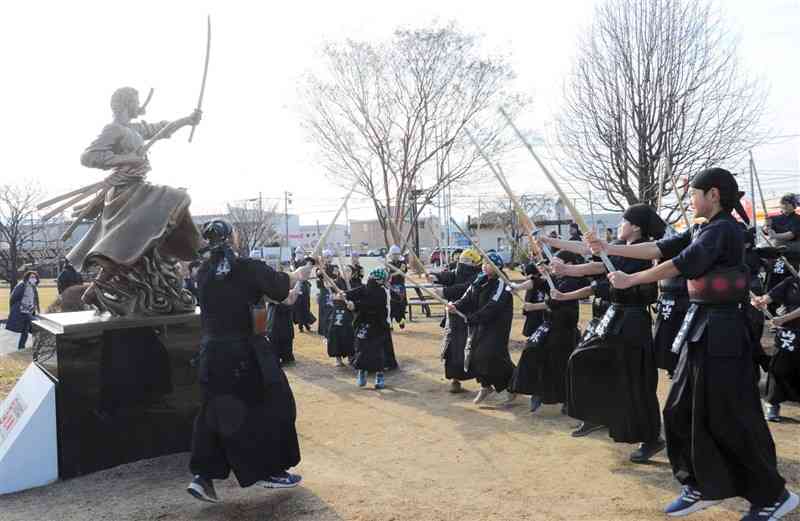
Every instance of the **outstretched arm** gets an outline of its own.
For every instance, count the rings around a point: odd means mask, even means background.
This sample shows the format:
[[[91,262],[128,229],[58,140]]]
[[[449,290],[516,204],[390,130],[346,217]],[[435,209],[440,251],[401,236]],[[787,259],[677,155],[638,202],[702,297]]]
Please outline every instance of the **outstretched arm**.
[[[653,283],[665,279],[675,277],[681,274],[672,260],[669,260],[649,269],[631,274],[627,274],[620,271],[616,271],[608,274],[608,279],[613,286],[618,289],[626,289],[638,285]]]
[[[593,294],[593,290],[592,286],[588,286],[572,291],[563,293],[556,289],[550,290],[550,296],[555,300],[562,301],[566,301],[579,300],[587,298]]]
[[[589,247],[585,244],[583,242],[559,239],[548,237],[539,237],[537,240],[545,244],[547,244],[558,249],[569,251],[581,255],[586,255],[590,254]]]

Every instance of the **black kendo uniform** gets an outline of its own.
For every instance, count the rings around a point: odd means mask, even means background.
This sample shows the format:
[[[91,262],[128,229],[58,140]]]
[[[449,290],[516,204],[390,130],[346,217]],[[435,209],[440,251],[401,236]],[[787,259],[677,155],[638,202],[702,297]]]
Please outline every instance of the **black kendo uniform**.
[[[455,314],[448,313],[442,325],[446,329],[442,344],[441,356],[444,361],[446,379],[462,381],[474,378],[475,377],[464,368],[465,351],[467,340],[467,325],[461,317]],[[461,298],[480,272],[480,267],[459,263],[453,271],[445,271],[437,273],[432,273],[436,283],[443,285],[442,294],[444,299],[450,302],[455,301]]]
[[[364,267],[361,265],[350,264],[349,267],[351,276],[350,277],[350,284],[351,288],[355,288],[363,285],[364,271]]]
[[[333,309],[329,317],[329,325],[327,335],[327,353],[329,357],[334,358],[351,357],[354,353],[354,349],[353,345],[354,341],[353,318],[352,312],[346,307],[346,303],[342,300],[332,300]],[[342,276],[335,279],[336,286],[343,291],[347,291],[347,284]]]
[[[660,369],[666,370],[670,376],[673,376],[678,357],[672,350],[672,344],[680,328],[689,306],[689,299],[686,279],[680,276],[671,278],[662,280],[658,284],[659,292],[656,307],[656,318],[653,335],[656,366]]]
[[[623,290],[611,288],[611,305],[592,334],[579,345],[570,358],[567,372],[569,396],[567,402],[567,414],[585,422],[609,426],[609,436],[616,442],[629,443],[650,443],[660,439],[661,421],[657,395],[658,376],[653,348],[652,323],[649,307],[657,299],[657,284],[647,284]],[[625,219],[641,228],[643,237],[663,237],[665,225],[650,207],[641,204],[631,206],[624,214]],[[616,270],[630,274],[647,270],[653,265],[651,261],[612,256],[610,259]],[[632,244],[647,242],[642,238]]]
[[[333,306],[332,291],[326,285],[326,279],[320,271],[322,268],[317,267],[317,288],[319,292],[317,297],[319,318],[318,325],[318,334],[324,337],[327,337],[330,316],[333,310]],[[338,278],[338,268],[332,264],[327,264],[323,267],[330,279],[335,280]]]
[[[391,272],[389,276],[389,286],[391,291],[390,295],[391,299],[391,318],[395,321],[402,324],[405,318],[407,302],[405,279],[406,276]],[[403,273],[407,272],[407,266],[403,260],[392,260],[387,263]]]
[[[546,301],[548,306],[543,322],[527,340],[525,348],[514,371],[509,387],[509,392],[540,397],[544,404],[564,403],[566,396],[566,369],[568,360],[579,339],[579,332],[577,327],[579,316],[579,300],[559,301],[550,299],[549,294]],[[567,293],[589,286],[588,278],[562,276],[552,278],[557,291]],[[560,251],[555,255],[570,264],[583,264],[583,258],[570,252]]]
[[[767,263],[760,257],[754,246],[755,242],[755,231],[753,227],[748,228],[745,224],[739,223],[745,238],[745,256],[744,260],[749,276],[750,291],[755,295],[760,296],[764,294],[764,285],[761,276],[762,271],[767,267]],[[763,312],[753,306],[748,299],[745,305],[745,309],[753,340],[757,348],[754,352],[754,357],[757,363],[762,367],[765,372],[769,370],[770,357],[764,349],[761,341],[763,334],[765,319]]]
[[[250,308],[264,296],[279,303],[289,295],[289,276],[276,272],[260,261],[230,257],[230,272],[223,278],[217,278],[215,264],[221,253],[215,253],[200,268],[198,277],[203,335],[198,361],[199,379],[205,396],[194,425],[190,466],[191,472],[207,479],[226,479],[232,469],[241,487],[245,487],[297,465],[300,460],[299,444],[295,427],[296,407],[290,386],[266,337],[254,334]]]
[[[366,284],[347,292],[346,299],[354,303],[356,316],[354,324],[355,337],[354,344],[355,353],[352,362],[354,369],[370,372],[382,372],[387,365],[385,357],[387,350],[386,345],[391,343],[391,331],[389,321],[389,300],[388,291],[386,287],[369,278]]]
[[[690,306],[675,344],[680,351],[678,363],[664,410],[664,417],[668,454],[676,480],[700,492],[705,500],[718,500],[741,495],[755,505],[772,504],[784,491],[784,481],[777,471],[775,447],[762,411],[757,384],[757,373],[753,358],[754,345],[743,307],[748,297],[747,268],[743,265],[744,247],[742,231],[728,210],[721,210],[706,223],[656,243],[664,259],[671,259],[680,274],[688,279]],[[722,169],[712,169],[697,175],[693,187],[708,190],[704,174]]]
[[[508,344],[513,316],[513,304],[510,288],[498,277],[489,278],[481,273],[469,287],[461,298],[453,303],[459,311],[467,315],[469,336],[468,342],[470,346],[466,355],[469,360],[466,364],[469,373],[474,375],[483,388],[493,386],[498,393],[506,389],[514,370],[514,365],[509,355]]]
[[[784,401],[800,402],[800,317],[784,324],[775,330],[775,348],[769,368],[767,386],[766,401],[773,405],[779,405]],[[770,298],[775,302],[783,305],[788,313],[800,307],[800,279],[793,277],[785,280],[769,292]]]
[[[301,331],[305,328],[310,332],[310,325],[316,322],[316,318],[311,311],[310,304],[310,282],[306,281],[302,281],[300,286],[301,292],[299,295],[292,308],[292,316],[294,324],[298,325]]]
[[[581,343],[570,357],[567,374],[570,393],[567,404],[568,415],[586,422],[609,426],[609,436],[615,441],[627,443],[650,442],[660,437],[661,420],[656,392],[658,378],[652,342],[652,321],[648,308],[657,298],[656,283],[624,290],[611,289],[611,305],[595,329],[594,334]],[[609,257],[616,270],[628,273],[636,273],[650,268],[652,264],[648,261],[618,257]]]
[[[532,281],[532,287],[526,291],[524,301],[527,303],[539,303],[544,302],[548,292],[548,288],[547,284],[534,263],[528,263],[525,267],[525,274],[528,279]],[[523,336],[530,337],[539,327],[543,323],[545,311],[522,311],[525,318],[522,331]]]
[[[771,263],[771,268],[768,274],[767,281],[767,292],[775,287],[787,278],[793,276],[784,261],[789,261],[796,270],[800,264],[800,231],[800,215],[793,213],[787,215],[782,213],[779,215],[769,218],[770,228],[777,233],[794,232],[794,239],[790,241],[775,241],[775,245],[781,247],[787,247],[778,249],[784,256],[775,258]],[[771,305],[769,309],[774,313],[777,309],[777,306]]]
[[[267,336],[282,364],[296,361],[293,354],[294,328],[292,320],[292,305],[281,303],[269,303],[267,313]]]

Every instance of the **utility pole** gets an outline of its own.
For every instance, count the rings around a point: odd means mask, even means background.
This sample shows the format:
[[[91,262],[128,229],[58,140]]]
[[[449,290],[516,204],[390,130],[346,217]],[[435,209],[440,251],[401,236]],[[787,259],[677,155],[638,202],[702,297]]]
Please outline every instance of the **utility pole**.
[[[756,242],[758,242],[759,236],[760,238],[758,227],[756,200],[756,194],[754,186],[754,175],[753,170],[754,169],[750,168],[750,182],[751,204],[754,231],[755,233]]]
[[[289,252],[293,251],[289,247],[289,205],[292,204],[292,200],[288,198],[292,196],[292,192],[283,192],[283,219],[284,229],[286,241],[286,250]],[[283,259],[283,255],[281,255],[281,259]]]
[[[414,227],[414,247],[415,253],[418,257],[420,256],[419,233],[419,218],[417,214],[417,199],[423,192],[422,190],[416,189],[411,191],[412,216]]]

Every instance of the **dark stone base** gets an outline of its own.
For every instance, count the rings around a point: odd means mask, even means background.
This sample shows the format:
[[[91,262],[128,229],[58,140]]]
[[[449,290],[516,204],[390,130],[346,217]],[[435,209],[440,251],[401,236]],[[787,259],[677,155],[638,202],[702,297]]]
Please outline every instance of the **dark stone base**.
[[[200,404],[201,392],[192,362],[200,343],[200,322],[198,313],[152,317],[133,317],[115,318],[88,312],[43,315],[35,325],[56,335],[57,356],[55,362],[41,366],[56,378],[57,422],[60,478],[68,478],[139,460],[189,450],[194,417]]]

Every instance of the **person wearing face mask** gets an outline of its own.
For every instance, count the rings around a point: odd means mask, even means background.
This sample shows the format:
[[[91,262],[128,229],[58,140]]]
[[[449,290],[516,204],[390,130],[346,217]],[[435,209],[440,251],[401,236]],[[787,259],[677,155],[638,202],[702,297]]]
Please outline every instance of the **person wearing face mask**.
[[[10,295],[10,311],[8,319],[6,323],[6,329],[15,332],[20,333],[18,348],[20,350],[24,349],[30,332],[32,327],[32,320],[40,311],[38,291],[37,287],[39,282],[38,274],[34,271],[29,271],[24,274],[23,279],[19,282]]]

